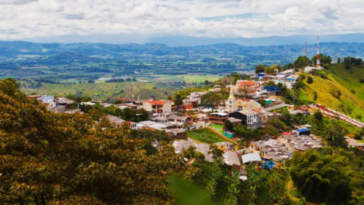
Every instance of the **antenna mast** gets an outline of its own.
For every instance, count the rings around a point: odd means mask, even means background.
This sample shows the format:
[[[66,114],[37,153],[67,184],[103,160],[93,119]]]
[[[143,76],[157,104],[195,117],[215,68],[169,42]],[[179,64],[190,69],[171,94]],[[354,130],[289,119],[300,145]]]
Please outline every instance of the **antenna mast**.
[[[317,62],[317,66],[320,66],[321,62],[320,64],[320,45],[319,47],[320,40],[318,34],[317,36],[317,60],[316,64]]]
[[[140,93],[139,84],[137,84],[138,94],[138,99],[136,100],[140,101]]]
[[[308,53],[307,52],[307,42],[305,42],[305,54],[306,58]]]

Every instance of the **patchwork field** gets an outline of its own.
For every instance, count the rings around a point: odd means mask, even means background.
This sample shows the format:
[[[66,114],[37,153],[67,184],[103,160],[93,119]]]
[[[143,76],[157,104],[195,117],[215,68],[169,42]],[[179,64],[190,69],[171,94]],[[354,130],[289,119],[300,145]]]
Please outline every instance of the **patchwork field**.
[[[23,91],[28,94],[34,93],[46,95],[64,96],[70,94],[80,94],[91,97],[92,99],[99,100],[115,99],[119,97],[131,97],[133,94],[135,98],[137,98],[138,92],[137,85],[139,84],[140,99],[146,99],[153,96],[159,99],[165,99],[169,96],[173,96],[175,92],[188,86],[194,86],[190,83],[201,83],[206,80],[211,81],[219,80],[220,76],[216,75],[175,75],[177,76],[169,75],[146,75],[141,77],[136,77],[139,82],[130,82],[106,83],[103,81],[97,81],[97,83],[88,83],[86,81],[75,78],[71,78],[61,81],[66,84],[56,84],[42,83],[41,87],[34,89],[26,88],[22,88]],[[189,85],[185,85],[180,82],[185,81]]]
[[[184,81],[188,83],[201,83],[205,81],[206,80],[211,81],[215,81],[222,77],[218,75],[142,75],[144,76],[139,76],[135,77],[140,81],[157,82],[179,82]]]
[[[184,88],[181,84],[171,83],[159,83],[125,82],[120,83],[96,83],[88,84],[90,83],[78,84],[54,84],[42,83],[42,87],[35,89],[21,89],[28,94],[35,93],[39,94],[46,95],[64,96],[70,94],[76,94],[80,95],[89,96],[93,99],[98,100],[114,100],[119,97],[126,97],[130,98],[133,94],[136,99],[138,93],[137,84],[139,84],[140,90],[140,99],[146,99],[151,96],[155,96],[157,98],[166,98],[173,95],[177,91]]]

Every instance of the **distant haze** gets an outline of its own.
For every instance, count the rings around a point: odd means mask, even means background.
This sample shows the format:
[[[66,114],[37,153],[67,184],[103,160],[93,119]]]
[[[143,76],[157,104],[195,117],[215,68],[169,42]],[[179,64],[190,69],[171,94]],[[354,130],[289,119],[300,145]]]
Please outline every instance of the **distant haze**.
[[[172,36],[150,37],[143,35],[119,34],[112,34],[106,35],[75,35],[52,37],[43,37],[24,39],[23,40],[40,43],[104,43],[117,44],[136,43],[140,44],[151,43],[159,43],[174,47],[192,46],[207,45],[225,43],[231,43],[248,46],[263,46],[278,45],[305,44],[305,42],[312,44],[316,43],[316,36],[312,35],[276,36],[257,38],[215,38],[203,37],[181,36]],[[328,35],[320,36],[320,42],[353,43],[364,43],[364,34],[339,34],[337,35]]]

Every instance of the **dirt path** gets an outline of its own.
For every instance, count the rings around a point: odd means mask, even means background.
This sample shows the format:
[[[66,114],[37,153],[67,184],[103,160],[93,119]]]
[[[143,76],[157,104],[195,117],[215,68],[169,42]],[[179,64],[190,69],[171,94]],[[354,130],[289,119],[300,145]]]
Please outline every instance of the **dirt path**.
[[[296,202],[300,200],[301,199],[299,199],[296,197],[290,194],[290,191],[295,189],[293,182],[290,178],[289,180],[286,184],[286,188],[287,194],[291,201],[292,200],[294,202]]]

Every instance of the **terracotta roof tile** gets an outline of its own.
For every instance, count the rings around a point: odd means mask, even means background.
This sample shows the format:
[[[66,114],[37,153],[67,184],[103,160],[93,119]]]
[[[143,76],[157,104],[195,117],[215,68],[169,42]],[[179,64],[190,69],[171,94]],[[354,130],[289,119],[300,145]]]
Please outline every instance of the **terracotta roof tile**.
[[[167,102],[166,101],[162,100],[156,100],[150,101],[152,100],[147,100],[143,102],[150,103],[152,105],[163,105]]]
[[[241,81],[237,83],[240,84],[244,84],[249,85],[253,85],[257,84],[257,82],[251,81]]]

